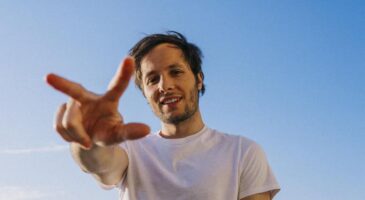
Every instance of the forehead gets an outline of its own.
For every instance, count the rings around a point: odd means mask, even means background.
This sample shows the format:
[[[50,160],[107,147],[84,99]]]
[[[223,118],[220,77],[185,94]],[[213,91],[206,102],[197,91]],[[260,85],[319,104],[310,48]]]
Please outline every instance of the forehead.
[[[164,43],[155,47],[147,54],[144,57],[141,62],[141,68],[142,74],[145,74],[151,71],[162,70],[167,68],[173,65],[181,66],[185,66],[186,67],[187,65],[182,52],[179,48],[172,44]]]

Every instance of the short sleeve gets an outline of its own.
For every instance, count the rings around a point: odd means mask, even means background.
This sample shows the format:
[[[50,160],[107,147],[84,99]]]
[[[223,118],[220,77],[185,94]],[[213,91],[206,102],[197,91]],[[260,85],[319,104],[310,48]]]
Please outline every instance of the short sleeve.
[[[255,194],[266,192],[271,192],[272,198],[281,189],[270,167],[265,154],[262,148],[256,143],[252,143],[248,149],[244,153],[242,166],[243,165],[240,177],[239,194],[239,199]]]

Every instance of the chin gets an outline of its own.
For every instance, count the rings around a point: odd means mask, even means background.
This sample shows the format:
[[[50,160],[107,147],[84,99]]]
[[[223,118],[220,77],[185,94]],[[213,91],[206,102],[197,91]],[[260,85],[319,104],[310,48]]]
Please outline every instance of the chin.
[[[190,118],[191,118],[192,115],[188,113],[183,113],[184,114],[167,115],[169,116],[164,115],[163,114],[161,118],[160,116],[161,121],[165,122],[163,123],[172,124],[178,124],[185,121]]]

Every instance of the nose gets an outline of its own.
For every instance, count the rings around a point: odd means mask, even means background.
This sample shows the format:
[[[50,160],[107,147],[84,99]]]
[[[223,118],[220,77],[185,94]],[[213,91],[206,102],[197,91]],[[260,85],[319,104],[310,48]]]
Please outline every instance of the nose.
[[[167,76],[161,75],[160,80],[158,85],[159,89],[159,90],[161,93],[165,93],[173,89],[174,85],[173,80],[171,77]]]

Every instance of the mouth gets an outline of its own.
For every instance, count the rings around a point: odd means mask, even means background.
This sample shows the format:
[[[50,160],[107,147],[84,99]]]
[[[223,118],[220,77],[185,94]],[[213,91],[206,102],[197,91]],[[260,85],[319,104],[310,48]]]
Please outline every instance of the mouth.
[[[170,97],[167,97],[163,98],[160,100],[160,104],[165,105],[172,105],[177,103],[181,101],[182,97],[174,96]]]

